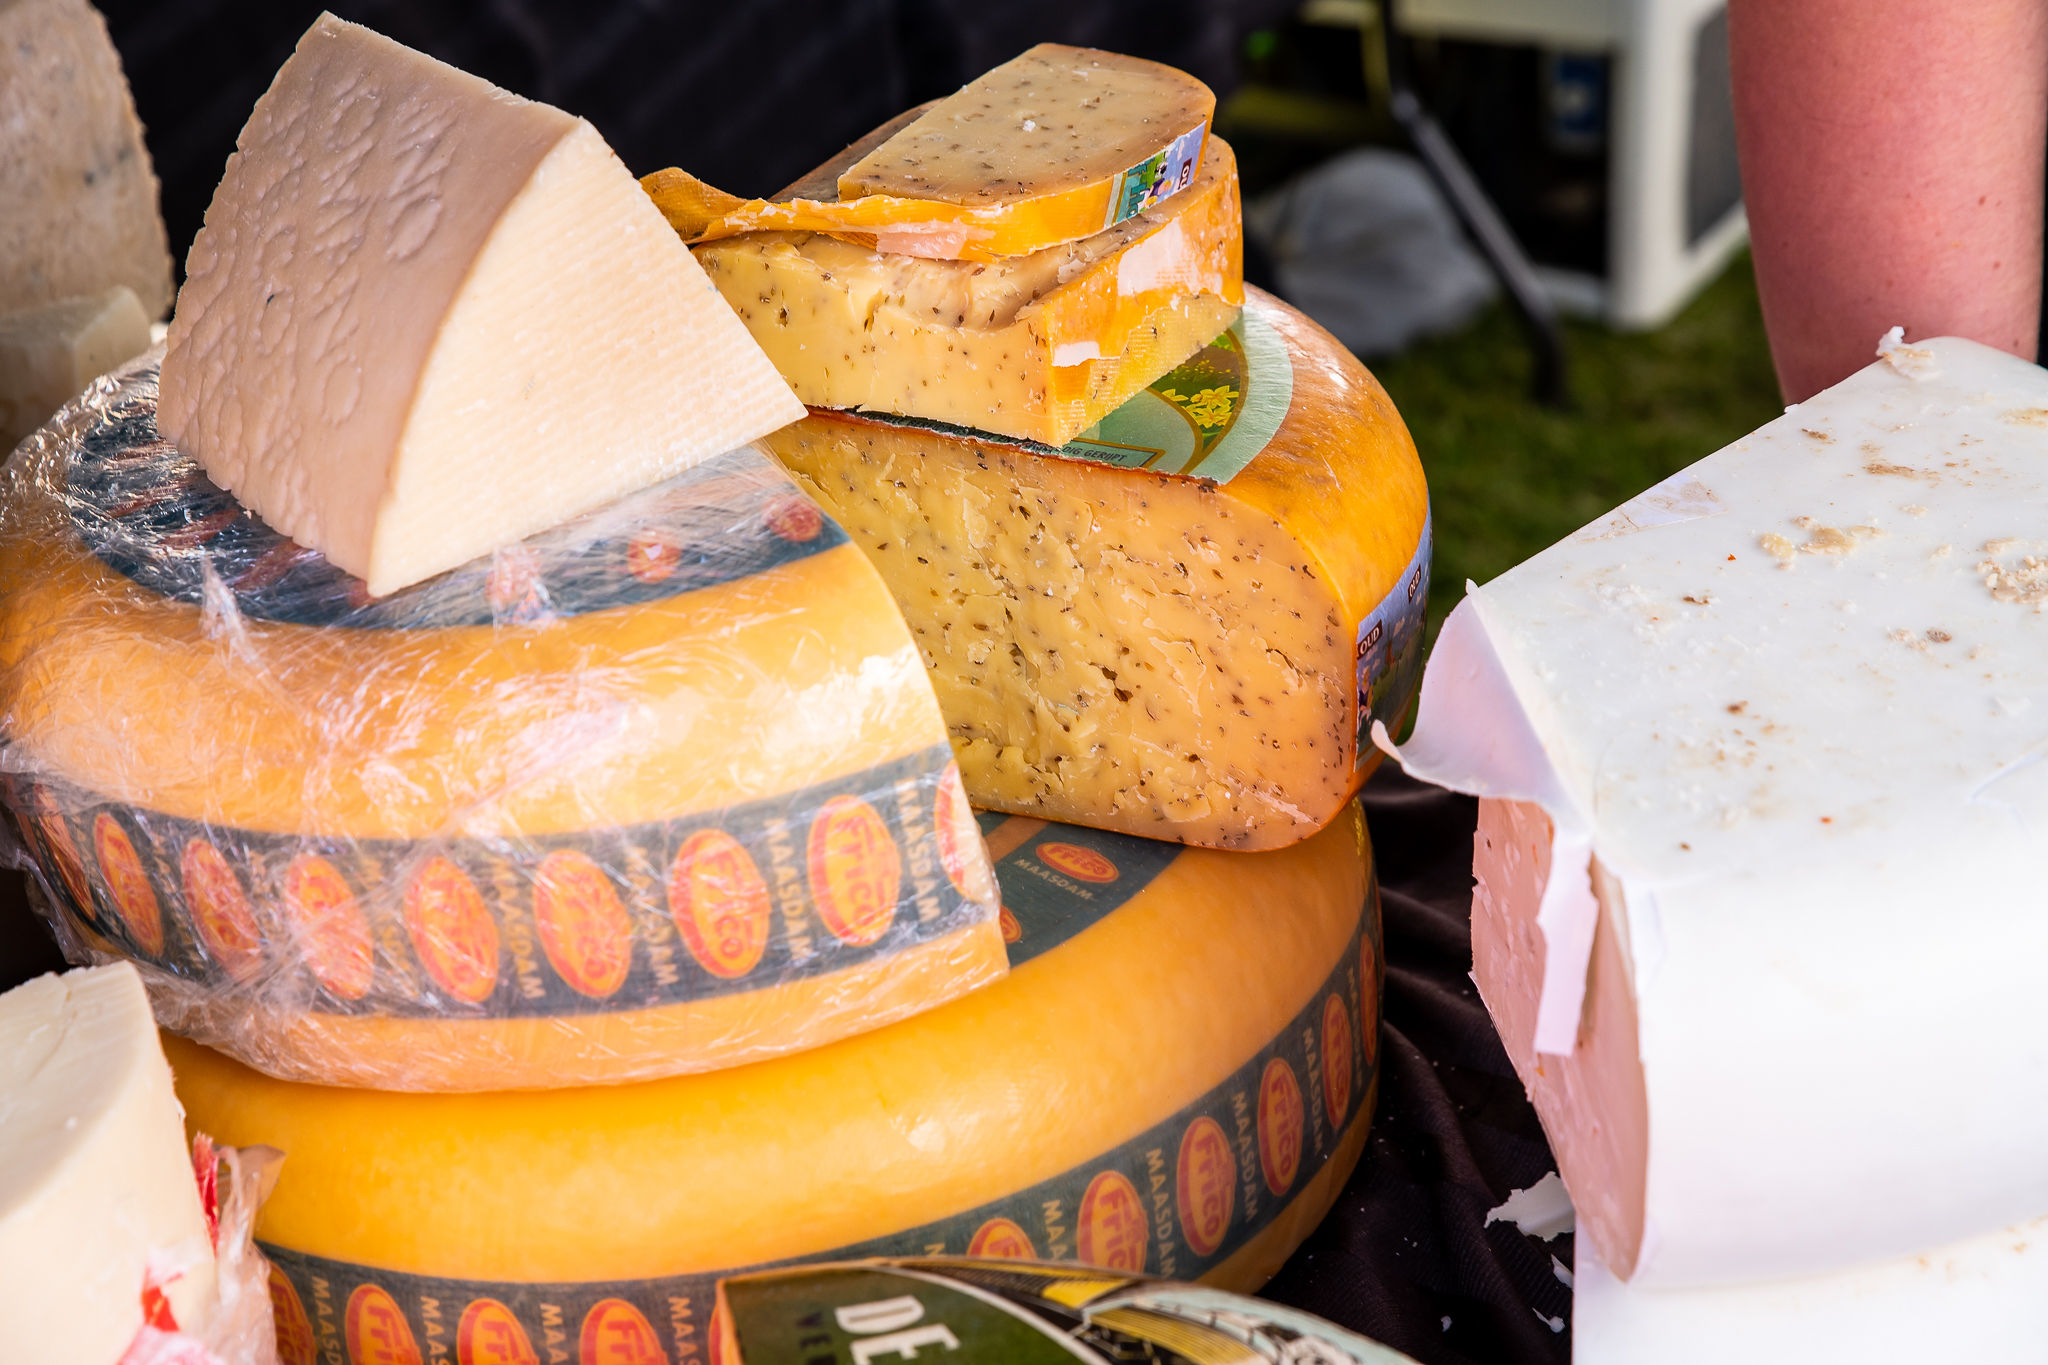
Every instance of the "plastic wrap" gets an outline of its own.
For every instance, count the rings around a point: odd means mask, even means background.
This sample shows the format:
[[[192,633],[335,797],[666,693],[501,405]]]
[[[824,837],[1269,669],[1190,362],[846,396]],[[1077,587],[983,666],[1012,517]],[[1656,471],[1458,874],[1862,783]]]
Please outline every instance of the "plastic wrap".
[[[1162,1365],[1204,1365],[1208,1362],[1286,1362],[1296,1365],[1411,1365],[1411,1358],[1299,1310],[1212,1288],[1030,1260],[926,1257],[859,1262],[735,1277],[719,1285],[713,1358],[720,1365],[777,1365],[801,1359],[874,1361],[927,1348],[1005,1365],[1108,1365],[1139,1360]]]
[[[242,1150],[217,1146],[203,1133],[193,1141],[193,1164],[213,1242],[216,1276],[203,1327],[188,1332],[167,1309],[158,1284],[144,1283],[145,1322],[118,1365],[280,1365],[280,1335],[273,1317],[274,1271],[253,1243],[255,1217],[268,1186],[275,1180],[280,1155],[267,1147]]]
[[[1368,735],[1375,719],[1398,729],[1419,679],[1431,549],[1428,491],[1413,443],[1386,393],[1352,356],[1301,313],[1254,289],[1239,320],[1075,441],[1056,449],[907,418],[819,411],[762,441],[865,550],[896,596],[932,674],[972,801],[980,806],[1222,848],[1271,849],[1308,836],[1342,811],[1380,758]]]
[[[355,1093],[272,1080],[178,1039],[168,1045],[191,1120],[229,1139],[278,1145],[289,1157],[257,1232],[327,1354],[355,1311],[399,1322],[422,1353],[472,1311],[535,1349],[585,1333],[655,1344],[671,1361],[700,1360],[717,1278],[753,1267],[932,1251],[1074,1258],[1245,1290],[1260,1286],[1323,1218],[1363,1151],[1376,1091],[1381,943],[1370,853],[1357,809],[1314,838],[1277,853],[1229,854],[998,815],[980,817],[1000,878],[1014,969],[1004,982],[909,1020],[808,1052],[725,1071],[604,1089],[455,1096]]]
[[[61,940],[75,960],[135,960],[163,1023],[281,1077],[397,1089],[482,1089],[610,1082],[719,1067],[814,1045],[928,1008],[1002,974],[995,891],[928,684],[887,592],[842,532],[757,451],[747,447],[495,555],[382,599],[242,510],[154,432],[157,352],[99,382],[8,462],[0,528],[0,779]]]

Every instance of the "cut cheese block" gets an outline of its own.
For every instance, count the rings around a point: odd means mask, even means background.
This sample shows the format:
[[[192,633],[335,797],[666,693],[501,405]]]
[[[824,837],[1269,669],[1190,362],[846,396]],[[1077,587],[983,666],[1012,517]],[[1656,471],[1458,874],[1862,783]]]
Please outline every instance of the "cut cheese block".
[[[1199,844],[1250,849],[1277,847],[1309,835],[1341,810],[1380,756],[1368,740],[1370,720],[1401,721],[1418,675],[1430,547],[1427,490],[1409,433],[1376,381],[1321,329],[1279,301],[1254,293],[1240,323],[1069,447],[1054,452],[970,433],[820,411],[764,443],[839,520],[890,584],[930,669],[972,799],[979,805]]]
[[[1355,808],[1320,837],[1279,853],[1234,856],[1025,820],[981,817],[1002,881],[1014,968],[1007,980],[917,1018],[798,1055],[701,1076],[582,1091],[412,1097],[272,1081],[184,1040],[167,1039],[190,1122],[233,1141],[271,1143],[289,1154],[257,1233],[285,1280],[280,1320],[306,1324],[295,1365],[342,1355],[339,1344],[372,1320],[428,1357],[472,1320],[521,1337],[545,1360],[549,1345],[626,1335],[646,1344],[635,1360],[703,1360],[715,1279],[727,1272],[806,1260],[940,1253],[1073,1259],[1249,1290],[1262,1283],[1326,1213],[1362,1149],[1375,1092],[1380,965],[1377,905],[1363,823]]]
[[[1884,359],[1468,596],[1444,628],[1425,678],[1419,724],[1402,760],[1416,774],[1482,795],[1473,919],[1475,976],[1555,1148],[1584,1239],[1617,1277],[1659,1287],[1808,1274],[1920,1252],[2048,1211],[2048,937],[2038,893],[2048,876],[2042,721],[2047,714],[2048,374],[1965,340],[1887,347]]]
[[[269,524],[388,594],[644,487],[802,415],[794,400],[596,130],[560,110],[521,99],[329,14],[311,27],[252,114],[192,249],[164,363],[162,431]]]
[[[158,205],[158,186],[118,55],[101,15],[85,0],[7,0],[0,4],[0,187],[0,315],[125,285],[135,293],[149,319],[161,317],[172,299],[171,262]]]
[[[1192,354],[1228,324],[1242,299],[1242,230],[1235,159],[1227,146],[1214,138],[1190,189],[1111,229],[1074,243],[990,265],[892,255],[815,233],[765,232],[709,243],[694,250],[709,276],[803,401],[815,407],[859,408],[931,419],[1061,445]]]
[[[1415,1365],[1409,1358],[1299,1310],[1218,1289],[1070,1265],[1024,1260],[918,1256],[769,1271],[727,1279],[719,1285],[715,1358],[723,1365],[776,1365],[797,1360],[865,1361],[932,1348],[966,1359],[1022,1365],[1117,1365],[1121,1362],[1312,1362],[1316,1365]]]
[[[117,1365],[144,1324],[144,1285],[156,1286],[180,1329],[203,1329],[214,1303],[215,1259],[177,1101],[141,981],[131,967],[115,966],[41,977],[0,996],[0,1339],[8,1365]]]
[[[154,432],[155,367],[145,358],[90,394],[7,466],[0,540],[0,722],[9,737],[3,795],[37,856],[43,886],[74,956],[142,962],[162,1019],[280,1074],[402,1089],[584,1084],[713,1067],[831,1040],[951,998],[1004,970],[993,882],[970,821],[929,684],[883,584],[835,525],[756,449],[744,448],[437,581],[383,599],[248,514]]]
[[[1181,71],[1139,58],[1056,44],[1040,44],[931,105],[845,165],[836,178],[836,199],[784,196],[775,201],[740,200],[674,169],[657,172],[642,181],[677,232],[692,243],[761,230],[826,231],[887,253],[951,260],[998,261],[1089,237],[1145,211],[1192,184],[1216,100],[1206,85]]]
[[[1737,1359],[1757,1365],[1804,1365],[1823,1360],[1853,1360],[1862,1365],[1923,1365],[1930,1361],[1967,1361],[1974,1365],[2036,1365],[2048,1331],[2048,1219],[2041,1219],[1915,1255],[1856,1269],[1778,1281],[1709,1287],[1659,1289],[1621,1283],[1592,1257],[1580,1255],[1575,1276],[1572,1330],[1574,1365],[1719,1365]]]
[[[0,315],[0,453],[10,450],[94,378],[141,353],[150,345],[149,320],[132,289],[123,284],[105,292]]]

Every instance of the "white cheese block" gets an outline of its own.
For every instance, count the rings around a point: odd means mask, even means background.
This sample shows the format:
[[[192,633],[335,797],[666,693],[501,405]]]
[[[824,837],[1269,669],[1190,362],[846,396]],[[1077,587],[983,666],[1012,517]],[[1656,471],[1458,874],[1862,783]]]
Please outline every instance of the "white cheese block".
[[[117,50],[102,17],[87,0],[0,0],[0,314],[125,285],[133,290],[151,319],[162,316],[172,299],[171,262],[158,205],[158,186]]]
[[[161,1288],[181,1330],[202,1331],[214,1301],[215,1263],[178,1104],[142,983],[132,966],[119,965],[41,977],[0,996],[0,1357],[10,1365],[116,1365],[143,1324],[144,1278],[184,1270]]]
[[[1419,725],[1401,757],[1412,773],[1486,797],[1475,854],[1475,976],[1549,1134],[1591,1246],[1616,1276],[1666,1286],[1805,1274],[1908,1255],[2048,1212],[2048,913],[2048,616],[2048,372],[1964,340],[1889,347],[1883,360],[1466,597],[1445,626],[1423,686]]]
[[[136,294],[124,284],[103,292],[0,315],[0,457],[4,455],[96,377],[144,351],[150,343],[150,322]]]
[[[160,429],[264,521],[386,594],[576,516],[803,416],[803,409],[629,172],[587,122],[525,100],[329,14],[308,31],[250,117],[191,252],[162,367]]]
[[[1977,1365],[2040,1365],[2048,1338],[2048,1220],[2038,1220],[1920,1254],[1848,1271],[1752,1284],[1663,1290],[1621,1283],[1592,1257],[1581,1257],[1576,1271],[1572,1329],[1574,1365],[1728,1365],[1807,1365],[1821,1361],[1853,1361],[1860,1365],[1925,1365],[1942,1360]]]

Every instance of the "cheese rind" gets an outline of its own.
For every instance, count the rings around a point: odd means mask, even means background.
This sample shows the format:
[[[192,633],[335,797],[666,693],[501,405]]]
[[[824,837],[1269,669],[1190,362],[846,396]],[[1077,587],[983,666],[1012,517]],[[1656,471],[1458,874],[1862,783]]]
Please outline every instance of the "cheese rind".
[[[0,13],[0,187],[0,314],[126,286],[134,292],[149,320],[162,316],[172,299],[171,263],[158,203],[158,186],[120,60],[103,18],[86,0],[9,0]]]
[[[1278,847],[1308,835],[1341,810],[1379,758],[1364,737],[1371,715],[1398,724],[1413,689],[1427,574],[1427,492],[1412,442],[1383,390],[1345,350],[1287,305],[1253,293],[1243,327],[1223,338],[1214,372],[1193,360],[1143,397],[1162,423],[1207,454],[1156,453],[1201,474],[1236,445],[1244,465],[1202,479],[1051,456],[988,437],[817,413],[763,443],[845,527],[888,582],[930,670],[972,800],[984,806],[1199,844],[1250,849]]]
[[[238,1141],[265,1141],[291,1152],[258,1235],[310,1305],[313,1281],[377,1283],[413,1313],[421,1299],[495,1298],[528,1322],[549,1310],[574,1324],[604,1298],[625,1297],[665,1326],[678,1299],[701,1332],[716,1276],[731,1269],[817,1259],[1028,1241],[1040,1254],[1110,1260],[1250,1289],[1270,1273],[1330,1205],[1362,1146],[1378,1073],[1359,1031],[1378,1028],[1379,940],[1364,827],[1355,809],[1317,838],[1278,853],[1234,856],[1025,820],[989,820],[1017,963],[1007,980],[915,1018],[818,1049],[702,1076],[572,1092],[408,1096],[297,1085],[267,1079],[182,1040],[169,1039],[190,1120]],[[1241,1121],[1298,1154],[1290,1177],[1275,1188],[1260,1176]],[[1276,1057],[1298,1077],[1298,1101],[1258,1102],[1258,1079]],[[1183,1233],[1176,1182],[1200,1221]]]
[[[184,1270],[161,1287],[179,1326],[191,1332],[206,1328],[214,1304],[215,1258],[172,1083],[140,979],[130,966],[113,966],[45,976],[0,995],[0,1288],[0,1335],[9,1365],[116,1365],[143,1324],[143,1289],[151,1271]]]
[[[516,98],[355,25],[324,15],[305,36],[251,116],[194,245],[164,361],[162,430],[258,516],[388,594],[636,490],[800,416],[795,402],[594,128],[556,109]]]
[[[801,399],[812,407],[855,408],[927,418],[1052,444],[1063,444],[1185,359],[1228,324],[1243,298],[1241,218],[1234,156],[1213,138],[1194,184],[1159,206],[1081,241],[990,265],[885,254],[818,233],[760,233],[705,244],[694,251],[709,276]]]
[[[2038,628],[2048,521],[2048,377],[2031,365],[1963,340],[1888,347],[1882,360],[1467,596],[1440,633],[1413,738],[1401,752],[1413,772],[1503,802],[1536,807],[1552,832],[1545,875],[1526,847],[1519,872],[1492,812],[1476,864],[1475,962],[1482,991],[1525,1073],[1575,1203],[1587,1210],[1585,1243],[1634,1286],[1681,1287],[1805,1275],[1914,1255],[2048,1210],[2048,922],[2031,909],[2048,874],[2039,709],[2048,704],[2048,639]],[[1541,839],[1537,810],[1518,817],[1530,840]]]
[[[124,284],[103,292],[0,315],[0,452],[9,451],[94,379],[149,348],[149,320],[134,292]]]
[[[938,259],[989,261],[1027,255],[1102,232],[1189,187],[1199,162],[1215,99],[1207,87],[1184,73],[1139,58],[1042,43],[943,100],[926,106],[837,170],[835,200],[787,194],[775,201],[738,199],[674,169],[653,173],[642,182],[679,234],[692,244],[762,230],[826,232],[887,252]]]
[[[9,737],[0,792],[38,861],[44,891],[73,956],[141,962],[163,1019],[283,1075],[400,1089],[600,1083],[718,1066],[818,1043],[945,1001],[1004,971],[993,880],[975,840],[931,689],[885,588],[838,528],[756,449],[735,450],[485,561],[383,599],[246,513],[154,431],[154,366],[146,357],[94,388],[0,472],[0,719]]]

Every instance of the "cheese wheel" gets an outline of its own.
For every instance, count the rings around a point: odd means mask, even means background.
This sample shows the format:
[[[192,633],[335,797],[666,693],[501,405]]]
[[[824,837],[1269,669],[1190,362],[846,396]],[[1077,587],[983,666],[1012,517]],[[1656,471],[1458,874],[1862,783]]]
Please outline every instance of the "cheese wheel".
[[[426,1097],[306,1086],[268,1079],[185,1040],[167,1040],[189,1121],[229,1141],[270,1143],[288,1154],[257,1234],[282,1275],[277,1294],[298,1346],[287,1365],[341,1358],[375,1326],[386,1354],[354,1353],[355,1363],[438,1359],[470,1321],[525,1340],[540,1358],[614,1332],[647,1343],[638,1360],[701,1361],[716,1277],[742,1268],[869,1255],[944,1252],[1077,1259],[1248,1289],[1262,1283],[1326,1212],[1362,1149],[1376,1085],[1380,944],[1370,853],[1356,808],[1316,838],[1275,854],[1230,855],[1027,820],[983,816],[1000,875],[1015,967],[1005,981],[914,1019],[814,1050],[718,1073],[582,1091]]]
[[[653,489],[415,588],[382,599],[248,515],[154,432],[154,363],[147,358],[96,388],[9,467],[0,532],[0,718],[9,737],[5,791],[74,956],[140,962],[162,1020],[281,1076],[403,1089],[474,1089],[612,1081],[724,1065],[824,1042],[947,1000],[1004,970],[993,887],[923,674],[888,595],[840,530],[751,447],[715,458]]]
[[[1419,675],[1431,542],[1426,484],[1411,438],[1383,390],[1346,350],[1296,310],[1253,290],[1239,322],[1077,441],[1057,450],[915,421],[820,411],[763,443],[846,528],[895,593],[931,672],[972,800],[985,807],[1219,847],[1269,849],[1307,836],[1341,811],[1379,759],[1368,735],[1374,719],[1398,726]]]

